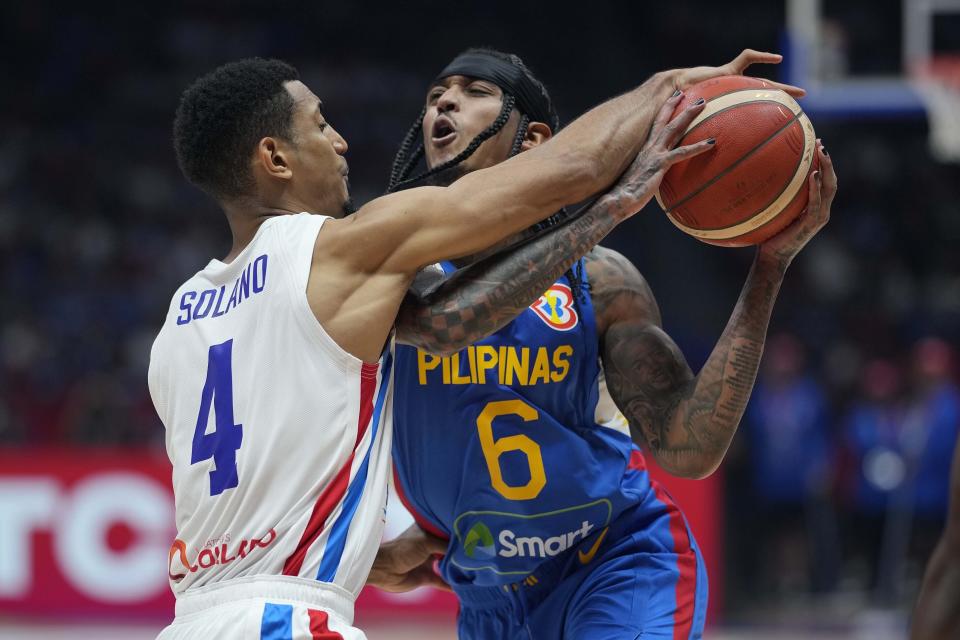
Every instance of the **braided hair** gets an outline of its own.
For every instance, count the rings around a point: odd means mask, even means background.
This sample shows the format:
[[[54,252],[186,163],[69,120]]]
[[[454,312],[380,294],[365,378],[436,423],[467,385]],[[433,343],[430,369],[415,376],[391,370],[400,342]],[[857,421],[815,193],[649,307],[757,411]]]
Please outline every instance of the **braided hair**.
[[[426,114],[426,106],[421,110],[420,114],[405,134],[392,164],[387,193],[409,188],[458,165],[475,153],[482,143],[500,132],[507,123],[514,108],[518,106],[516,98],[506,87],[500,86],[503,93],[501,110],[496,119],[470,142],[464,150],[449,160],[411,177],[415,168],[424,157],[423,132],[423,121]],[[548,107],[550,122],[546,122],[554,133],[559,129],[559,122],[546,88],[523,62],[519,56],[487,48],[470,48],[464,54],[483,54],[508,62],[518,68],[540,92],[540,96]],[[575,302],[583,302],[583,262],[579,261],[564,274],[570,282]],[[520,118],[508,158],[520,153],[532,119],[518,107]],[[538,234],[568,219],[571,215],[564,208],[532,227],[533,234]]]

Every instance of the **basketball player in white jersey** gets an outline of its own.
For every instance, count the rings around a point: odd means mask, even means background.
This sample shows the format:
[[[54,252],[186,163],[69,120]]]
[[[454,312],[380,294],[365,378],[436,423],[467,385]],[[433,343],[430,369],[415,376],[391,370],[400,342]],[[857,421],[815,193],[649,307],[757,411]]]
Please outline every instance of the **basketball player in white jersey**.
[[[567,206],[609,188],[641,151],[656,113],[672,93],[710,77],[740,72],[752,62],[777,62],[778,56],[746,51],[729,65],[662,72],[632,91],[591,110],[547,142],[504,163],[472,173],[450,186],[416,188],[373,200],[348,218],[347,142],[325,120],[321,102],[286,63],[256,59],[227,64],[195,82],[182,96],[174,127],[176,154],[186,177],[218,201],[232,230],[233,247],[223,260],[213,260],[177,290],[151,354],[149,381],[152,398],[166,429],[166,447],[173,466],[177,535],[169,553],[169,577],[177,598],[176,618],[160,638],[364,638],[352,625],[354,600],[363,585],[381,538],[390,459],[391,369],[394,320],[418,269],[442,260],[476,253]],[[662,128],[640,158],[648,175],[659,176],[675,161],[709,149],[705,143],[671,150],[671,141],[701,109],[698,105]],[[483,144],[512,144],[507,136]]]

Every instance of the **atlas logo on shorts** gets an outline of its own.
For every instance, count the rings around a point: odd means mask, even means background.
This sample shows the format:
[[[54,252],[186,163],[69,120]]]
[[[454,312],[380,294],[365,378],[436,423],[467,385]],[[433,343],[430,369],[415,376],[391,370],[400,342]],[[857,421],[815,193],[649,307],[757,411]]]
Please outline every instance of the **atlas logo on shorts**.
[[[579,319],[577,312],[573,305],[574,299],[571,288],[565,284],[555,283],[530,307],[549,327],[559,331],[569,331],[577,326]]]

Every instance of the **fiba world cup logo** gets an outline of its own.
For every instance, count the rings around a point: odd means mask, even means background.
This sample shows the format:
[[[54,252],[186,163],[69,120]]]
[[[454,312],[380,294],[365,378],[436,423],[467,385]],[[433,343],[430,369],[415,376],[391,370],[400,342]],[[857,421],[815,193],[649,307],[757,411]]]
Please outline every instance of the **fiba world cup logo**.
[[[550,327],[559,331],[568,331],[577,326],[579,317],[573,305],[574,300],[571,288],[563,284],[553,284],[530,308]]]

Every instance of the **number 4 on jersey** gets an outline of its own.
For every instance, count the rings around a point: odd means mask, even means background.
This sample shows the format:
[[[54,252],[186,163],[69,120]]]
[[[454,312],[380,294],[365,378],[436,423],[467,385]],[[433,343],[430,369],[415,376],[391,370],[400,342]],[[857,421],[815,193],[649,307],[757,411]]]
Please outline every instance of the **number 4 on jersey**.
[[[232,340],[209,347],[207,377],[202,391],[200,409],[193,438],[191,465],[213,458],[216,467],[210,473],[210,496],[220,495],[224,490],[238,486],[238,476],[236,453],[242,442],[242,425],[234,423],[232,380]],[[206,434],[212,402],[216,427],[213,433]]]

